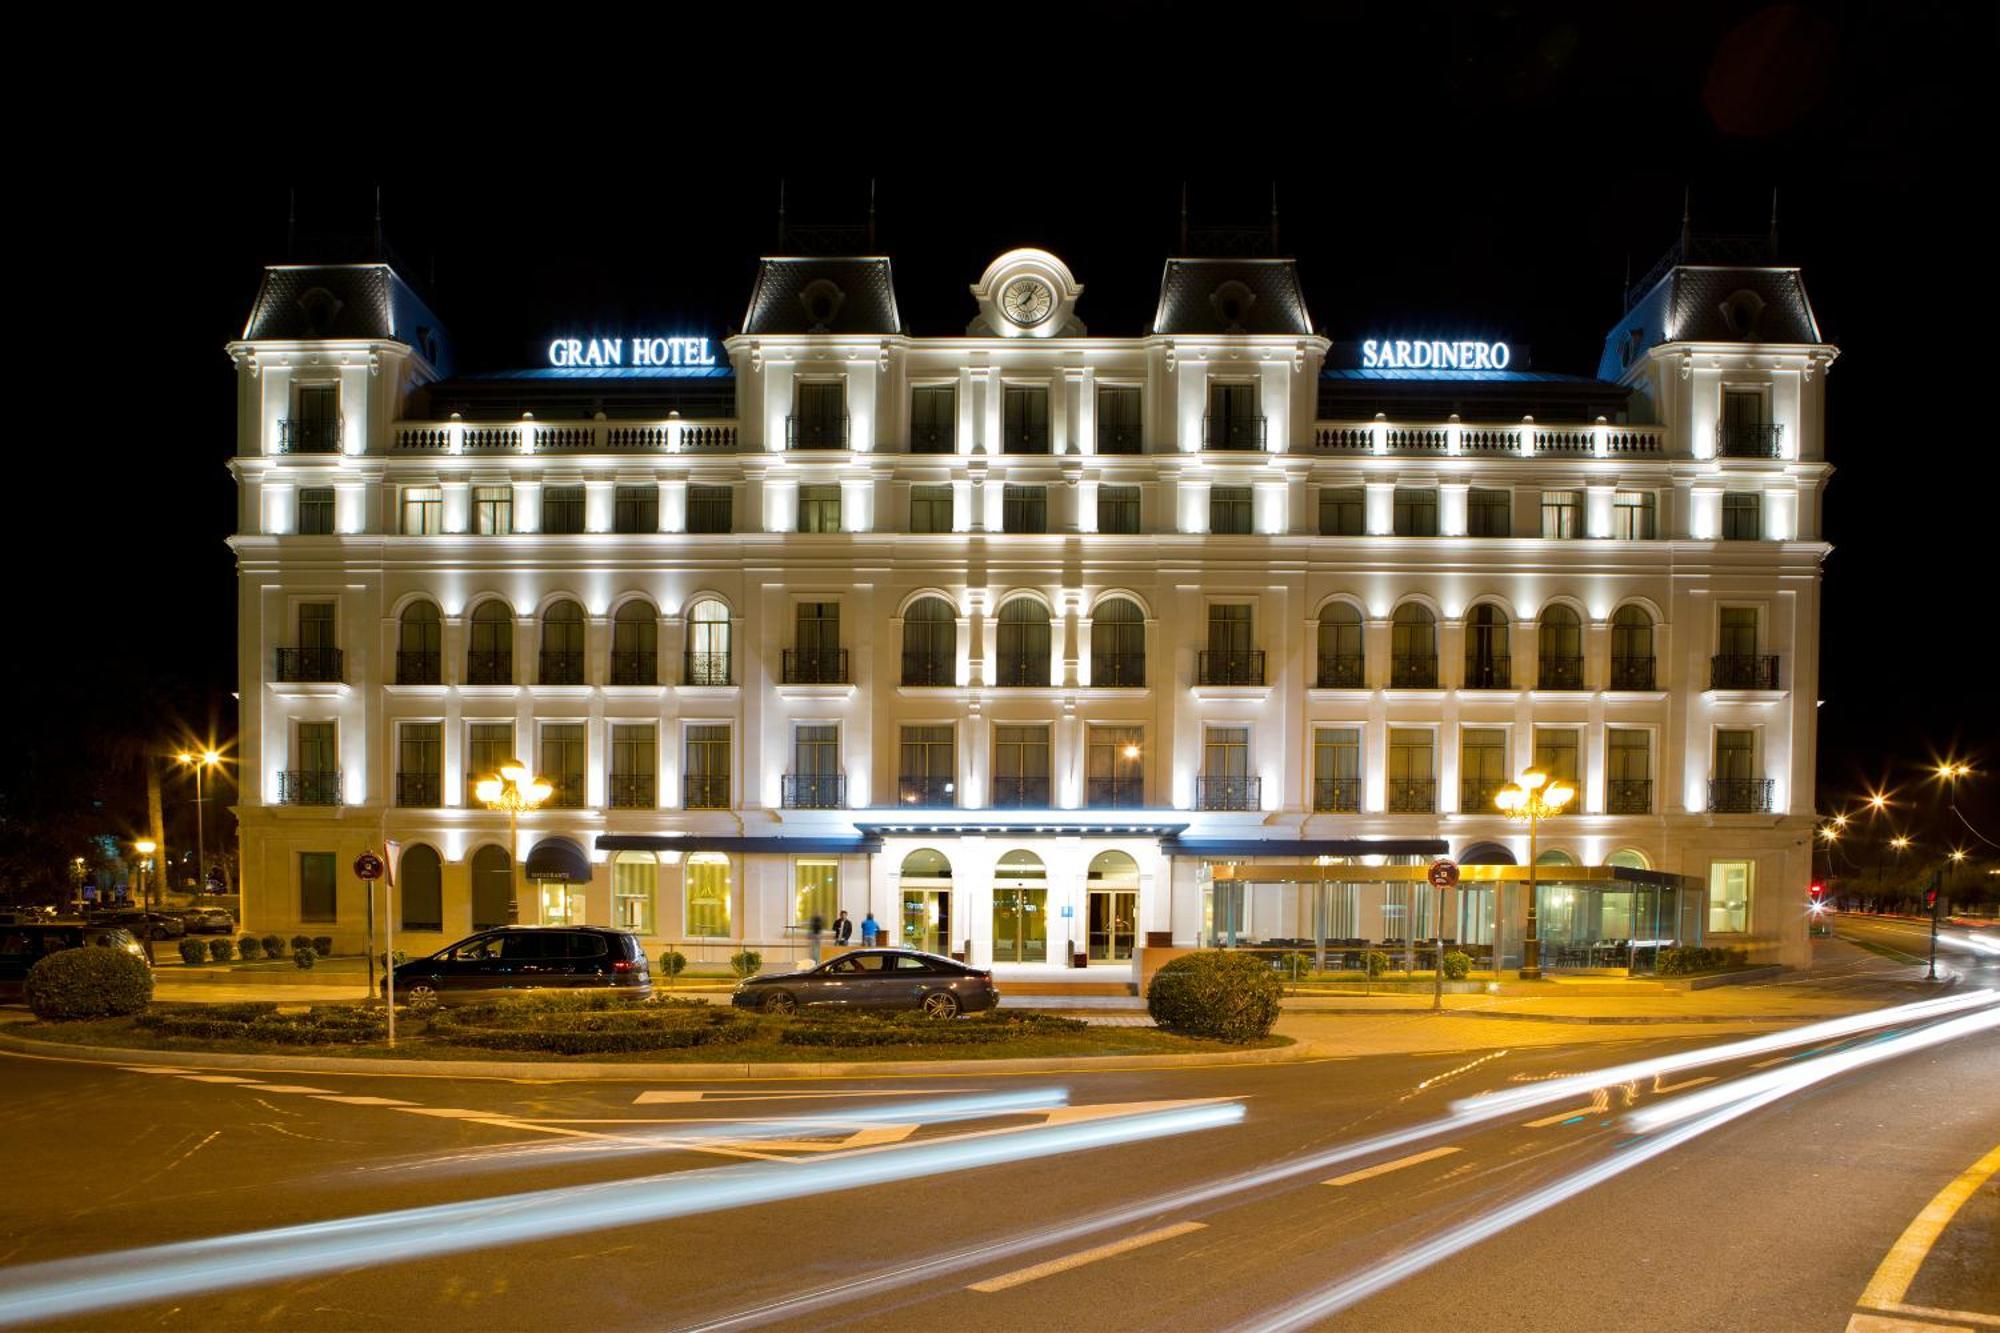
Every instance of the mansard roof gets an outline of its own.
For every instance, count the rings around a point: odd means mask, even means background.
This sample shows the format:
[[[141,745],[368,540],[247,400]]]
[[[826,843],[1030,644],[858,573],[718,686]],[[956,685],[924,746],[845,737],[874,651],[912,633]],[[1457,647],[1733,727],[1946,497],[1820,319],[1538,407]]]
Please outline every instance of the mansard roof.
[[[761,260],[743,326],[744,334],[895,334],[903,331],[888,257],[821,258],[817,257],[768,257]]]
[[[1674,342],[1798,344],[1818,344],[1824,341],[1803,285],[1801,270],[1793,265],[1676,262],[1639,295],[1607,337],[1598,372],[1600,379],[1617,379],[1652,347]]]
[[[388,263],[267,266],[242,337],[246,340],[341,339],[387,339],[409,344],[442,373],[448,373],[449,352],[442,323]]]
[[[1166,261],[1158,308],[1150,331],[1156,334],[1243,334],[1312,335],[1313,329],[1294,259],[1178,258]]]

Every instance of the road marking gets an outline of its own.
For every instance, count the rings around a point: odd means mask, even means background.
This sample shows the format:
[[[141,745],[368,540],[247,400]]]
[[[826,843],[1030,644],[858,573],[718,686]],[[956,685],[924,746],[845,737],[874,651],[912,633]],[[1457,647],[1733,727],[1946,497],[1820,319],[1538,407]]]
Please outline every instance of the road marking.
[[[193,1072],[183,1067],[128,1066],[120,1068],[125,1072],[131,1072],[152,1075],[176,1075]]]
[[[262,1084],[255,1089],[261,1093],[297,1094],[308,1095],[329,1095],[332,1091],[324,1088],[302,1085]]]
[[[1760,1070],[1784,1063],[1795,1057],[1787,1055],[1753,1064],[1748,1067],[1753,1070]]]
[[[1679,1083],[1668,1085],[1660,1085],[1656,1078],[1655,1085],[1652,1091],[1657,1094],[1668,1094],[1715,1081],[1715,1076],[1699,1076]]]
[[[1579,1119],[1607,1110],[1602,1105],[1594,1104],[1569,1109],[1529,1122],[1524,1122],[1524,1127],[1541,1128],[1560,1123]]]
[[[1867,1314],[1854,1315],[1853,1320],[1875,1320],[1867,1327],[1885,1332],[1889,1330],[1956,1330],[1960,1333],[1972,1333],[1973,1325],[2000,1327],[2000,1316],[1980,1313],[1897,1303],[1875,1307],[1883,1311],[1903,1315],[1919,1315],[1929,1318],[1959,1321],[1949,1324],[1941,1324],[1908,1320],[1880,1319]],[[1850,1328],[1856,1327],[1851,1321]]]
[[[413,1103],[375,1096],[355,1095],[318,1094],[315,1099],[350,1105],[371,1106],[407,1107]]]
[[[247,1085],[258,1084],[259,1080],[221,1074],[208,1074],[184,1073],[179,1075],[184,1080],[214,1084]]]
[[[1460,1148],[1447,1146],[1422,1152],[1320,1182],[1329,1186],[1344,1186],[1460,1152]]]
[[[1100,1246],[969,1285],[967,1290],[989,1294],[994,1293],[1149,1246],[1206,1228],[1206,1224],[1198,1222],[1184,1222]]]
[[[811,1100],[864,1097],[906,1097],[926,1095],[928,1089],[850,1090],[815,1092],[775,1092],[708,1089],[704,1090],[649,1090],[640,1092],[634,1099],[634,1105],[696,1102],[712,1098],[730,1102],[739,1101],[801,1099]]]
[[[484,1120],[498,1122],[503,1119],[498,1113],[460,1108],[442,1108],[405,1105],[395,1108],[407,1113],[450,1119]]]
[[[2000,1146],[1996,1146],[1955,1178],[1929,1202],[1898,1238],[1874,1273],[1856,1305],[1873,1308],[1893,1308],[1901,1302],[1937,1240],[1965,1201],[2000,1170]],[[1985,1319],[2000,1327],[2000,1320],[1987,1315]]]

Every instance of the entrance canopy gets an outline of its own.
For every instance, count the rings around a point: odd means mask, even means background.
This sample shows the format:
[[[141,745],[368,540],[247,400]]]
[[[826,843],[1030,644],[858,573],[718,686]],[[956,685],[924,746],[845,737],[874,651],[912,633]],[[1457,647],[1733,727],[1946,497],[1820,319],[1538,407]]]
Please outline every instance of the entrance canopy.
[[[588,855],[574,842],[563,837],[551,837],[541,841],[530,851],[525,868],[526,877],[531,880],[589,883],[591,877]]]

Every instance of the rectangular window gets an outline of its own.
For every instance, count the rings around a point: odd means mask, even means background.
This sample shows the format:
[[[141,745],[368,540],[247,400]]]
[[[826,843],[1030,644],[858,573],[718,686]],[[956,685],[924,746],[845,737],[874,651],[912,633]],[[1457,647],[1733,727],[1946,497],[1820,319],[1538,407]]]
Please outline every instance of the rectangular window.
[[[1209,778],[1243,778],[1249,775],[1248,749],[1250,734],[1248,727],[1212,727],[1205,728],[1202,775]]]
[[[333,721],[319,722],[298,722],[295,733],[294,772],[289,775],[284,794],[288,804],[339,805],[342,801],[337,745],[337,728]]]
[[[585,530],[585,488],[580,485],[551,485],[544,488],[542,498],[542,532],[552,534],[579,534]]]
[[[1652,540],[1657,538],[1657,498],[1653,492],[1618,491],[1614,497],[1613,523],[1612,536],[1621,540]]]
[[[656,728],[651,725],[614,725],[611,729],[611,748],[608,802],[614,808],[653,808],[656,804]]]
[[[687,496],[686,530],[690,533],[717,534],[730,533],[733,529],[733,489],[725,485],[689,485]]]
[[[1003,489],[1003,531],[1009,533],[1047,533],[1047,503],[1045,487],[1005,485]]]
[[[1256,450],[1264,447],[1264,419],[1259,410],[1258,387],[1254,382],[1211,382],[1208,387],[1208,413],[1205,425],[1204,448],[1223,450]]]
[[[1388,736],[1388,809],[1392,812],[1433,812],[1435,808],[1434,734],[1427,729],[1391,729]]]
[[[397,805],[406,807],[434,808],[442,805],[440,785],[442,740],[442,724],[436,722],[403,724],[400,728],[397,782]]]
[[[1755,731],[1746,729],[1720,729],[1715,732],[1715,778],[1726,783],[1748,782],[1756,778],[1755,751]]]
[[[1708,933],[1713,934],[1731,934],[1747,932],[1749,925],[1755,863],[1751,861],[1719,861],[1711,863],[1709,887],[1709,910]]]
[[[1468,492],[1467,535],[1478,537],[1511,537],[1512,497],[1510,491],[1473,488]]]
[[[799,486],[798,530],[802,533],[837,533],[841,531],[841,488],[837,483]]]
[[[1050,449],[1048,421],[1049,393],[1047,387],[1031,386],[1003,386],[1003,453],[1049,453]]]
[[[334,531],[335,493],[332,487],[310,487],[299,490],[297,516],[297,533],[301,535],[331,535]]]
[[[947,533],[953,530],[954,508],[954,486],[947,484],[913,485],[911,489],[911,509],[909,530],[913,533]]]
[[[298,604],[299,647],[309,653],[320,653],[337,647],[336,628],[336,604],[330,601],[311,601]]]
[[[1144,808],[1144,748],[1142,727],[1093,726],[1088,728],[1086,751],[1086,807],[1091,808]]]
[[[1314,809],[1319,811],[1354,812],[1360,810],[1361,760],[1360,729],[1351,727],[1315,728],[1314,735]]]
[[[1319,534],[1327,536],[1359,536],[1365,534],[1365,487],[1327,487],[1320,490],[1319,497]]]
[[[443,532],[443,507],[442,488],[437,486],[409,486],[402,489],[401,531],[407,535],[433,535]]]
[[[553,808],[580,808],[585,805],[587,761],[586,723],[549,723],[542,726],[539,772],[552,784],[554,790],[547,804]]]
[[[654,893],[658,868],[651,855],[625,853],[614,858],[612,865],[613,921],[616,927],[648,936],[655,934]]]
[[[1461,788],[1460,811],[1490,815],[1496,812],[1495,797],[1509,779],[1507,772],[1507,731],[1496,728],[1466,728],[1461,731],[1461,755],[1460,770]]]
[[[285,453],[338,453],[341,449],[341,420],[339,412],[339,387],[335,384],[302,384],[295,390],[295,416],[283,423],[281,445]]]
[[[1246,603],[1225,603],[1211,605],[1209,609],[1208,648],[1211,653],[1234,654],[1246,654],[1251,651],[1254,639],[1253,607]]]
[[[656,485],[620,485],[615,488],[613,523],[615,532],[633,534],[659,531],[659,491]]]
[[[1396,535],[1423,537],[1436,536],[1438,532],[1438,493],[1430,488],[1395,488],[1393,496],[1393,530]]]
[[[504,535],[512,532],[513,492],[511,485],[484,485],[473,488],[473,532],[484,535]]]
[[[796,411],[790,422],[788,447],[795,449],[839,449],[848,447],[848,424],[845,405],[845,385],[837,381],[801,381],[796,386]]]
[[[497,776],[501,767],[512,761],[514,746],[514,728],[511,722],[474,722],[468,726],[468,749],[466,767],[468,798],[476,807],[478,801],[471,796],[472,789],[480,779]]]
[[[1718,609],[1718,655],[1741,659],[1755,657],[1759,652],[1759,612],[1757,607],[1723,606]]]
[[[1569,728],[1537,728],[1534,733],[1534,766],[1553,779],[1558,778],[1575,787],[1579,780],[1579,731]]]
[[[1582,493],[1574,491],[1546,491],[1541,496],[1541,537],[1567,539],[1584,536]]]
[[[685,807],[691,809],[727,809],[730,802],[730,732],[727,724],[697,724],[688,726],[685,734],[684,783]]]
[[[793,922],[809,927],[817,918],[821,930],[830,928],[837,911],[839,876],[838,860],[801,858],[795,862],[794,907]]]
[[[1099,533],[1118,534],[1136,534],[1140,532],[1140,487],[1132,485],[1100,485],[1097,494],[1097,525]]]
[[[1727,492],[1722,499],[1722,514],[1721,537],[1725,540],[1761,540],[1761,494],[1753,492]]]
[[[1050,770],[1050,729],[1044,725],[996,725],[994,729],[992,805],[1003,808],[1044,807],[1050,804],[1049,778]]]
[[[727,857],[719,853],[697,853],[688,857],[685,869],[686,895],[686,932],[690,938],[705,939],[727,938],[730,933],[731,905],[731,875]]]
[[[1612,728],[1607,731],[1607,810],[1613,814],[1645,814],[1651,812],[1650,733],[1644,730]]]
[[[948,807],[955,805],[955,751],[953,726],[947,724],[904,726],[900,729],[898,802],[903,805]]]
[[[305,922],[334,922],[337,918],[337,885],[336,854],[331,852],[301,852],[299,856],[300,894],[300,921]]]
[[[1253,531],[1252,514],[1252,487],[1221,487],[1210,488],[1210,532],[1217,534],[1248,534]]]
[[[956,394],[954,385],[916,387],[912,392],[910,447],[912,453],[955,453]]]
[[[1143,450],[1141,427],[1141,392],[1137,386],[1100,386],[1096,390],[1096,452],[1100,454],[1140,454]]]

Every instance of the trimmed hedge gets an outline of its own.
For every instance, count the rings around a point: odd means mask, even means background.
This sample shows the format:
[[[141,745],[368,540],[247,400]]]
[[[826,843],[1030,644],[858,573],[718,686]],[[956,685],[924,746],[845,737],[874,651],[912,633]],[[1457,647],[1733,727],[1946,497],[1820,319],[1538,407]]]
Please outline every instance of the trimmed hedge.
[[[238,940],[237,945],[239,956],[246,961],[255,961],[262,955],[262,945],[258,937],[246,934]]]
[[[207,947],[210,959],[216,963],[226,962],[231,959],[233,948],[233,942],[226,937],[209,940]]]
[[[1445,953],[1443,957],[1443,969],[1445,978],[1453,981],[1466,980],[1472,969],[1472,957],[1461,951],[1453,950]]]
[[[316,1006],[303,1013],[278,1013],[275,1003],[205,1005],[199,1009],[147,1013],[139,1017],[137,1025],[163,1036],[203,1040],[244,1040],[303,1045],[362,1044],[386,1039],[386,1019],[380,1010],[362,1006]]]
[[[314,952],[320,957],[329,957],[333,953],[334,943],[333,937],[327,936],[312,937],[311,946]]]
[[[296,949],[293,954],[292,959],[296,968],[300,970],[310,970],[315,965],[316,955],[310,946]]]
[[[731,956],[730,963],[733,972],[740,978],[747,978],[756,974],[763,965],[763,955],[757,951],[746,949]]]
[[[179,942],[178,949],[184,963],[189,966],[198,966],[206,961],[207,953],[203,941],[185,937]]]
[[[282,959],[285,955],[285,943],[282,937],[274,933],[270,933],[261,937],[261,942],[264,953],[273,960]]]
[[[686,970],[688,961],[685,955],[675,950],[669,949],[663,952],[658,961],[659,970],[670,983]]]
[[[647,1002],[589,992],[557,992],[546,995],[503,997],[492,1002],[439,1011],[431,1023],[431,1032],[449,1041],[491,1049],[545,1051],[564,1055],[685,1048],[735,1043],[749,1039],[759,1031],[756,1018],[733,1009],[697,1003]]]
[[[143,1011],[151,1001],[153,990],[152,970],[143,959],[120,949],[98,946],[82,946],[47,955],[33,965],[25,976],[24,996],[38,1018],[55,1021],[129,1015]]]
[[[1363,955],[1363,969],[1368,978],[1379,978],[1391,967],[1391,959],[1385,952],[1370,950]]]
[[[1201,951],[1171,960],[1154,976],[1148,995],[1148,1009],[1159,1028],[1174,1032],[1238,1043],[1258,1040],[1268,1035],[1279,1014],[1281,987],[1275,971],[1255,955],[1229,951]]]
[[[1089,1028],[1084,1021],[1037,1014],[984,1015],[946,1023],[919,1015],[892,1016],[809,1014],[782,1022],[777,1041],[786,1046],[837,1048],[995,1044],[1027,1036],[1065,1035]]]
[[[1656,968],[1657,975],[1685,975],[1746,965],[1748,951],[1738,948],[1692,947],[1662,948],[1657,951]]]
[[[295,952],[312,948],[312,938],[303,934],[298,934],[290,938],[291,951]]]

